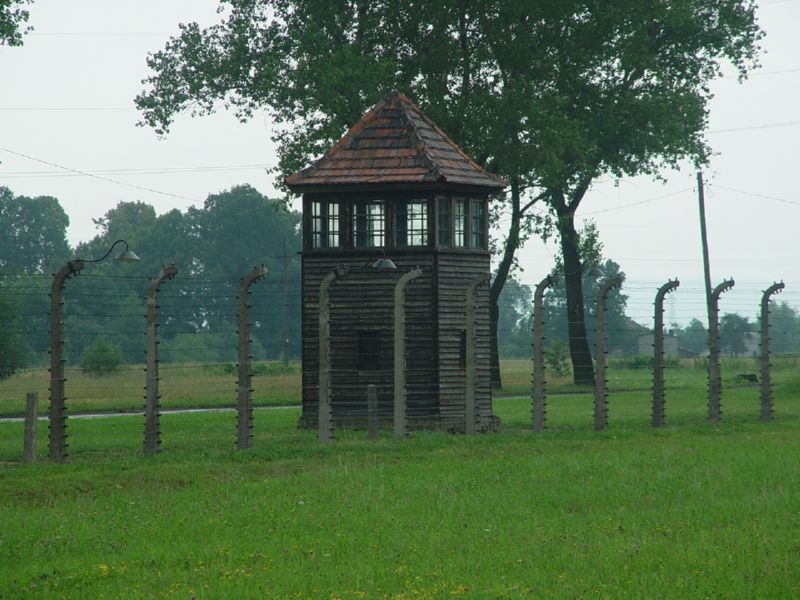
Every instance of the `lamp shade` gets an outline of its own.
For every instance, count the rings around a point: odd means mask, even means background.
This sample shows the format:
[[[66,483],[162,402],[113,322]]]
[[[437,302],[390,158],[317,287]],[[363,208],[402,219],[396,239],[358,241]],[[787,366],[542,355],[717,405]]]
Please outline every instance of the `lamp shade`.
[[[134,263],[142,261],[134,252],[128,249],[125,249],[113,259],[117,262],[128,263]]]

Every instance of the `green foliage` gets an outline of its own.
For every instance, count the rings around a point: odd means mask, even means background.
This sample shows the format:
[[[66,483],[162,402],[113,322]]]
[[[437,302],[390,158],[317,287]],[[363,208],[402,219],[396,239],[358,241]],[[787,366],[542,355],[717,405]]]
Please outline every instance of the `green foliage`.
[[[0,46],[6,45],[11,46],[18,46],[22,45],[22,36],[32,28],[24,26],[29,17],[29,12],[24,6],[31,4],[33,0],[3,0],[0,4]]]
[[[785,302],[770,301],[769,307],[770,347],[771,352],[778,354],[793,353],[800,352],[800,315],[798,311]],[[762,328],[760,314],[758,320],[758,330]]]
[[[88,375],[98,377],[108,376],[120,370],[123,360],[123,356],[121,350],[116,346],[106,341],[105,339],[98,337],[92,345],[84,351],[80,361],[80,367],[82,371]]]
[[[536,2],[481,0],[338,2],[331,0],[278,0],[268,3],[249,0],[227,0],[222,22],[203,29],[196,23],[182,25],[181,34],[147,59],[153,73],[136,99],[145,123],[164,135],[178,113],[208,114],[223,104],[245,120],[261,109],[267,110],[276,124],[280,175],[297,171],[339,138],[375,102],[394,87],[408,93],[476,162],[510,179],[512,221],[493,297],[498,298],[516,250],[542,218],[532,208],[537,201],[546,204],[558,228],[564,258],[568,308],[581,329],[584,318],[580,260],[575,243],[574,215],[593,181],[604,173],[616,177],[657,174],[686,160],[702,164],[711,153],[704,137],[712,95],[710,82],[721,75],[723,64],[732,64],[742,78],[755,65],[761,37],[753,0],[660,2],[639,0]],[[575,371],[586,372],[587,340],[573,331],[570,347],[580,359]]]
[[[567,350],[558,339],[554,339],[545,349],[544,358],[546,368],[557,377],[566,377],[570,372],[570,365],[569,354]]]
[[[731,356],[738,356],[742,354],[747,350],[746,341],[746,337],[753,332],[753,327],[748,318],[735,313],[726,313],[720,318],[719,329],[719,336],[720,346],[723,351],[727,351]]]
[[[27,351],[24,337],[22,333],[22,323],[19,317],[19,305],[12,293],[12,288],[4,278],[0,277],[0,380],[7,379],[27,363]]]
[[[498,301],[498,322],[497,331],[500,356],[504,358],[513,357],[526,357],[531,355],[531,334],[532,300],[533,293],[530,287],[520,282],[511,275],[504,285]]]
[[[0,230],[3,234],[0,238],[0,270],[16,274],[27,274],[46,273],[56,265],[69,259],[70,250],[66,238],[66,230],[69,223],[68,217],[56,198],[45,196],[34,197],[16,196],[7,187],[0,187]]]

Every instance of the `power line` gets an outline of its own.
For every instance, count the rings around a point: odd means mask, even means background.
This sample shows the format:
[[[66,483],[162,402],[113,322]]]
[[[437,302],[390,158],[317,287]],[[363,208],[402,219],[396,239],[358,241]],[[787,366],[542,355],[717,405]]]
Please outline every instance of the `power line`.
[[[138,175],[189,173],[222,171],[268,169],[269,165],[252,163],[254,164],[226,165],[221,165],[186,167],[142,168],[134,168],[126,169],[122,168],[85,171],[89,174],[105,174]],[[4,178],[35,178],[58,177],[75,177],[81,175],[74,173],[65,173],[61,171],[46,171],[14,171],[2,173]]]
[[[686,188],[675,192],[627,204],[585,213],[583,213],[583,216],[587,216],[624,209],[652,202],[685,193],[691,190],[693,188]]]
[[[734,128],[707,131],[708,134],[715,134],[735,132],[754,130],[763,129],[784,127],[800,125],[800,121],[790,121],[786,122],[772,123],[766,124]]]
[[[795,201],[776,197],[753,192],[749,192],[715,184],[707,184],[720,189],[737,193],[750,196],[762,198],[794,205],[800,205],[800,201]]]
[[[162,191],[151,188],[123,182],[106,177],[82,171],[61,165],[53,162],[38,158],[8,149],[0,146],[0,150],[11,154],[37,162],[82,175],[123,186],[184,200],[188,200],[194,203],[200,203],[204,201],[180,195]]]

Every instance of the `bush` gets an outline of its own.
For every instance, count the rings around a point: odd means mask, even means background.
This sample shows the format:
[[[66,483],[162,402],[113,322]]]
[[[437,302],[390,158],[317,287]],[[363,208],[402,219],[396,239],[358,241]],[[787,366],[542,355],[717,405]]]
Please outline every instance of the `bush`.
[[[551,342],[544,352],[544,359],[546,367],[550,372],[559,377],[565,377],[569,375],[570,371],[570,358],[566,348],[562,345],[560,341],[556,339]]]
[[[80,363],[81,370],[88,375],[100,377],[109,375],[119,370],[122,364],[123,358],[121,350],[116,346],[108,342],[101,338],[97,338],[92,346],[86,349],[81,358]]]

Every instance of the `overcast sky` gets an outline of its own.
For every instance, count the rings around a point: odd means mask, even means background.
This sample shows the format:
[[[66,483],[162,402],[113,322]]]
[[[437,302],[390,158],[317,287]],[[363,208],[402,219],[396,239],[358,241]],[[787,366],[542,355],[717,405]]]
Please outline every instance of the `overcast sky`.
[[[110,2],[101,0],[36,0],[30,8],[33,31],[21,48],[0,48],[0,183],[17,194],[57,196],[70,217],[69,238],[73,244],[95,235],[93,221],[119,202],[140,200],[154,205],[159,212],[201,203],[207,195],[247,182],[266,194],[274,194],[273,177],[265,172],[276,163],[270,121],[262,114],[243,125],[224,112],[204,118],[178,117],[167,139],[160,139],[149,129],[136,126],[138,115],[132,102],[147,74],[146,53],[160,49],[181,22],[196,21],[205,26],[218,20],[216,0],[148,0]],[[709,184],[706,195],[713,282],[733,276],[737,286],[722,298],[721,312],[739,311],[753,318],[761,291],[774,280],[784,280],[788,286],[782,298],[800,307],[800,178],[798,172],[800,121],[800,0],[764,0],[757,15],[766,33],[760,69],[741,85],[732,77],[715,82],[708,139],[716,153],[705,174]],[[694,167],[687,165],[678,172],[664,173],[667,183],[654,183],[644,178],[600,181],[588,193],[577,216],[596,220],[608,257],[617,261],[628,276],[629,315],[647,323],[655,287],[669,278],[679,277],[683,286],[669,297],[667,319],[685,321],[692,316],[702,317],[702,266]],[[522,281],[534,284],[550,270],[557,245],[532,239],[521,253]],[[66,171],[64,167],[119,181],[132,187]]]

